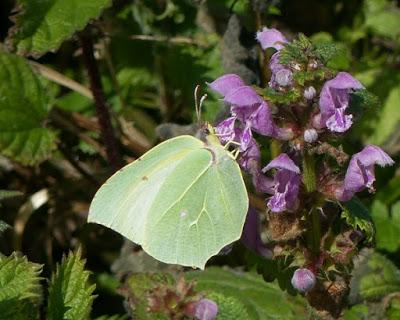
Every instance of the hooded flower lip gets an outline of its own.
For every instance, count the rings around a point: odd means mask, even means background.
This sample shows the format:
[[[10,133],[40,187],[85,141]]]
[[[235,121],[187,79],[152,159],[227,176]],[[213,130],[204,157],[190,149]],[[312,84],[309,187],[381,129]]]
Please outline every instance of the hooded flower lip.
[[[208,84],[211,89],[219,93],[223,96],[225,96],[231,92],[232,91],[240,87],[245,86],[245,84],[241,77],[235,74],[225,74],[212,82]]]
[[[373,189],[373,184],[375,180],[374,165],[376,164],[382,167],[394,164],[394,161],[380,148],[374,145],[368,145],[360,152],[353,155],[346,173],[344,181],[344,190],[348,192],[354,193],[359,192],[366,188],[372,191]]]
[[[293,81],[293,74],[291,70],[287,67],[281,64],[279,58],[280,60],[280,52],[278,51],[272,55],[269,63],[269,67],[272,73],[271,78],[268,84],[271,88],[273,88],[286,87],[292,85]]]
[[[202,299],[196,303],[195,310],[195,318],[199,320],[214,320],[216,317],[218,313],[218,308],[217,304],[213,301],[209,299],[204,298]]]
[[[306,268],[300,268],[295,271],[291,281],[292,286],[297,290],[303,293],[307,292],[313,288],[315,286],[316,282],[316,278],[313,272],[310,270]]]
[[[269,163],[262,171],[265,172],[273,168],[278,169],[274,177],[274,194],[268,201],[267,205],[272,212],[292,211],[297,209],[298,203],[298,196],[300,184],[300,169],[287,154],[283,153]]]
[[[330,131],[337,132],[345,132],[352,126],[352,115],[345,113],[349,103],[351,90],[358,90],[364,88],[362,84],[348,73],[344,72],[339,72],[336,77],[326,82],[321,91],[319,104],[321,113],[321,127],[327,127]]]
[[[268,48],[275,48],[276,50],[280,50],[283,48],[283,44],[288,42],[281,32],[276,29],[272,28],[271,29],[264,27],[262,30],[257,32],[256,37],[261,46],[264,50]]]

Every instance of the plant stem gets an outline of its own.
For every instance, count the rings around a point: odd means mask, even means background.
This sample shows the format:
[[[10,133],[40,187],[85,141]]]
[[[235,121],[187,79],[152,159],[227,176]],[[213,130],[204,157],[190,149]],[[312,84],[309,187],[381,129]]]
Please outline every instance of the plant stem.
[[[106,148],[107,160],[114,170],[120,169],[122,163],[120,153],[119,153],[117,140],[114,134],[110,116],[102,85],[99,71],[96,60],[94,56],[93,42],[89,35],[82,33],[80,37],[85,65],[88,73],[90,84],[90,88],[93,94],[95,102],[97,116],[101,130],[101,135]]]
[[[311,236],[311,246],[312,252],[316,255],[318,255],[320,250],[321,231],[320,228],[320,221],[318,209],[314,207],[311,212],[311,228],[310,232]]]
[[[310,193],[314,192],[317,188],[316,181],[315,164],[315,160],[313,156],[311,155],[305,150],[303,154],[303,182],[305,186],[307,192]]]

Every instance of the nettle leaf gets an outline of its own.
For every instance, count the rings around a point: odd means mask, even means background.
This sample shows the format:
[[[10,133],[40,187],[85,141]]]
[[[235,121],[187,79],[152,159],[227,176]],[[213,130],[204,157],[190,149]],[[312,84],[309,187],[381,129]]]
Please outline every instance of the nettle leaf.
[[[69,255],[63,257],[61,264],[57,265],[56,271],[52,276],[49,286],[49,294],[47,310],[47,319],[52,320],[64,319],[65,320],[81,320],[88,319],[95,296],[92,294],[95,288],[95,285],[90,285],[88,281],[90,272],[84,270],[85,262],[81,257],[81,252],[79,248],[76,253],[69,253]]]
[[[305,300],[299,296],[295,297],[291,297],[280,290],[278,285],[271,283],[266,283],[261,276],[251,273],[236,272],[230,270],[213,267],[201,272],[189,272],[185,274],[186,279],[197,281],[196,290],[207,292],[212,296],[212,294],[218,294],[223,296],[227,299],[232,298],[239,301],[246,309],[248,317],[242,319],[255,320],[282,319],[288,320],[291,319],[309,319]]]
[[[205,143],[191,136],[180,136],[166,141],[151,150],[134,162],[124,167],[110,178],[97,192],[90,206],[88,221],[104,225],[118,232],[143,247],[144,251],[162,262],[203,268],[210,257],[217,254],[222,248],[240,238],[248,208],[248,196],[239,166],[230,153],[221,146],[217,137],[211,134]]]
[[[388,207],[380,201],[376,200],[373,204],[371,210],[372,216],[376,229],[376,240],[377,248],[389,251],[390,252],[396,252],[400,247],[400,201],[393,205],[390,213]]]
[[[382,255],[375,252],[368,256],[365,264],[361,267],[362,271],[358,276],[358,279],[354,279],[356,284],[356,288],[360,296],[364,299],[374,299],[381,298],[391,293],[400,292],[400,270],[389,260]]]
[[[90,20],[98,17],[104,8],[110,4],[112,0],[87,0],[83,1],[77,0],[18,0],[18,13],[14,16],[15,26],[10,30],[7,41],[15,50],[19,55],[30,55],[38,57],[49,51],[53,51],[57,50],[63,41],[71,37],[77,31],[83,29]]]
[[[40,274],[43,266],[28,261],[26,257],[23,257],[16,253],[14,253],[8,257],[0,256],[0,319],[26,320],[39,318],[38,308],[41,301],[42,295],[40,281]]]
[[[355,229],[358,229],[364,232],[366,237],[366,241],[371,242],[373,239],[375,233],[373,223],[369,211],[359,199],[355,197],[349,201],[344,203],[344,205],[341,217],[351,226]]]
[[[206,295],[206,298],[210,299],[216,303],[218,307],[218,312],[216,320],[222,320],[243,319],[248,319],[250,318],[246,308],[239,300],[233,297],[213,292]]]
[[[0,50],[0,153],[6,156],[16,160],[26,165],[32,165],[47,159],[55,147],[56,134],[47,128],[45,123],[48,112],[46,97],[44,90],[39,79],[34,73],[28,64],[25,59],[5,52]]]

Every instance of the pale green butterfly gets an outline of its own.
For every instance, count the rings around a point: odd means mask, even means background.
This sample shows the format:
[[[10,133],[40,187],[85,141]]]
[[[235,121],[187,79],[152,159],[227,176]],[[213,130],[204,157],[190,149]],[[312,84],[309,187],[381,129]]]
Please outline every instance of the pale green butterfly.
[[[145,252],[162,262],[194,267],[203,269],[208,259],[219,252],[223,247],[240,238],[248,208],[248,196],[239,166],[231,152],[221,145],[212,128],[208,125],[208,133],[204,142],[191,136],[185,135],[170,139],[158,145],[133,162],[124,167],[107,180],[95,195],[89,210],[88,222],[94,222],[110,228],[142,247]]]

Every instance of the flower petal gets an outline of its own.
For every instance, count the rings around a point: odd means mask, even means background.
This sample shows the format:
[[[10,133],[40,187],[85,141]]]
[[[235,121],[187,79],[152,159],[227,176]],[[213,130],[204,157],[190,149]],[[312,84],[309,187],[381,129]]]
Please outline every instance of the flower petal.
[[[245,86],[245,84],[243,80],[238,75],[234,74],[227,74],[218,78],[212,82],[208,84],[211,89],[219,93],[224,96],[225,96],[232,91],[240,87]]]
[[[271,29],[264,27],[262,30],[257,32],[256,37],[256,38],[260,44],[263,49],[271,48],[275,48],[276,50],[280,50],[284,47],[283,44],[288,42],[281,32],[276,29],[271,28]]]
[[[242,86],[231,91],[225,96],[224,101],[232,105],[241,106],[252,106],[257,104],[261,104],[264,100],[256,93],[254,89],[249,86]]]
[[[299,168],[294,162],[286,153],[282,153],[277,157],[270,162],[266,167],[262,169],[263,173],[273,168],[280,169],[284,169],[295,173],[300,174],[300,170]]]

